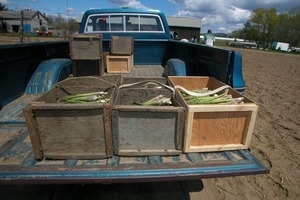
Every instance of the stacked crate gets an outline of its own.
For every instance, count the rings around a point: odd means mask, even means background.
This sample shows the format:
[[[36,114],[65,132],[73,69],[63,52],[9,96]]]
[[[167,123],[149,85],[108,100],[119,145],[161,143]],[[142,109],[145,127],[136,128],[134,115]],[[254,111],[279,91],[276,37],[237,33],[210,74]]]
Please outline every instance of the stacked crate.
[[[103,75],[104,71],[103,60],[103,54],[102,35],[100,34],[95,35],[87,34],[75,34],[70,37],[70,41],[69,42],[70,48],[73,67],[72,68],[72,72],[74,76],[80,76]]]
[[[134,41],[132,37],[111,36],[110,45],[109,55],[106,56],[106,63],[107,73],[129,73],[132,71],[133,67],[133,59],[134,45]]]

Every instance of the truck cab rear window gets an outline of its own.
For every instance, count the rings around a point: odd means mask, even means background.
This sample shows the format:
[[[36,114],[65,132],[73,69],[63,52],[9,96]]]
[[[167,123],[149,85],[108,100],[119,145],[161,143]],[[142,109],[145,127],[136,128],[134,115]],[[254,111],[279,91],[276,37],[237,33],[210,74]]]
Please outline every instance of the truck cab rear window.
[[[160,33],[164,31],[160,17],[156,15],[150,15],[128,14],[110,14],[108,15],[91,15],[88,19],[85,28],[85,33],[110,32],[156,32]]]

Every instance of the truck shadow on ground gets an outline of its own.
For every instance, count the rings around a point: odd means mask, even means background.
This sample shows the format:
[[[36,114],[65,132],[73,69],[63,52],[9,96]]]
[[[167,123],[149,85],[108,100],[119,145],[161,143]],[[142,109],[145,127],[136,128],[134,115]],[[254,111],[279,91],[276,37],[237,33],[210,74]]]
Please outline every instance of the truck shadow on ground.
[[[99,184],[75,185],[8,185],[0,185],[0,199],[4,200],[9,199],[28,200],[26,199],[35,200],[78,200],[97,200],[104,199],[108,200],[127,199],[139,200],[143,199],[150,200],[154,199],[157,200],[161,199],[184,200],[190,200],[190,192],[200,192],[203,188],[203,184],[201,180],[195,181],[168,182],[150,183],[135,183],[113,184],[103,185]]]

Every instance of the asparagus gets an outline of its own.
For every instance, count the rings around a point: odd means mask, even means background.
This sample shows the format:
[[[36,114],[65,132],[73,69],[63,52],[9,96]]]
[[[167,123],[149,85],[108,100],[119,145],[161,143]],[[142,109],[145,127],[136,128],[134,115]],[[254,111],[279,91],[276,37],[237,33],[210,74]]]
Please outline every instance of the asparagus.
[[[182,97],[186,100],[187,104],[193,105],[200,104],[234,104],[243,103],[244,98],[242,97],[234,98],[229,94],[228,93],[227,95],[229,86],[223,86],[211,91],[206,88],[204,88],[197,90],[192,90],[190,91],[180,86],[175,86],[180,90]],[[221,94],[219,94],[221,95],[215,94],[223,90],[225,90],[225,92]]]
[[[79,94],[69,95],[61,99],[61,102],[66,103],[80,103],[97,102],[104,103],[110,100],[108,99],[106,99],[105,96],[108,93],[106,92],[92,92],[94,93],[89,93]]]
[[[159,106],[170,105],[172,104],[171,99],[172,98],[167,98],[162,95],[159,95],[147,101],[140,104],[140,105],[145,106]]]

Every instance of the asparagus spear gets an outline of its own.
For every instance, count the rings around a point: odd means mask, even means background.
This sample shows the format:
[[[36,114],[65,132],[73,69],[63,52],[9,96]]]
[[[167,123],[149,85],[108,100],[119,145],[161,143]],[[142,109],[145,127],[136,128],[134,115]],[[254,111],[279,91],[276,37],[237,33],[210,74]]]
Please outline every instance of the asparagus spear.
[[[89,93],[79,94],[69,95],[61,99],[61,102],[68,103],[80,103],[95,102],[99,102],[103,103],[109,100],[105,98],[105,94],[107,94],[107,92],[92,92],[94,93]]]

